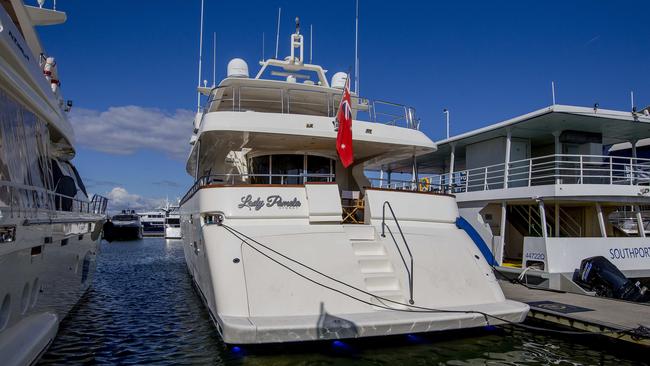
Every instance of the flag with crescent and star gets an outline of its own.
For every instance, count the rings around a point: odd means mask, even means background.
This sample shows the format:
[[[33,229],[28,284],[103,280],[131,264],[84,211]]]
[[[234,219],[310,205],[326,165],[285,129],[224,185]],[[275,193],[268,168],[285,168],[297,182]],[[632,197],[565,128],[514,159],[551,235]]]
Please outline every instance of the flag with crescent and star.
[[[337,150],[340,160],[345,168],[352,164],[354,160],[353,156],[352,137],[352,118],[351,101],[349,85],[349,76],[348,74],[346,81],[337,116],[338,127],[336,143]]]

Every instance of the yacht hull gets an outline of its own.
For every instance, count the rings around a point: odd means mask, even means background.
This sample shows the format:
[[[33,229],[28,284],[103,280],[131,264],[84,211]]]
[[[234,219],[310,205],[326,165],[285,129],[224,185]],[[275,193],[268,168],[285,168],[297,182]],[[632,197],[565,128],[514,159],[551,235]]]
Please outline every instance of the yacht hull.
[[[54,339],[60,322],[77,303],[90,286],[96,267],[96,257],[99,251],[99,238],[102,224],[102,220],[95,221],[90,217],[77,217],[71,216],[59,219],[66,222],[58,224],[29,224],[31,218],[22,217],[6,218],[2,220],[2,226],[16,226],[16,241],[2,243],[0,249],[0,293],[0,353],[3,365],[26,365],[36,361]]]
[[[528,311],[528,305],[506,300],[489,266],[467,234],[454,225],[457,211],[453,197],[404,192],[366,191],[366,221],[361,225],[340,225],[341,217],[330,204],[340,201],[337,185],[308,185],[301,187],[216,187],[199,190],[181,206],[184,249],[188,270],[224,341],[233,344],[273,343],[366,337],[384,335],[439,331],[523,321]],[[395,243],[389,235],[381,237],[382,203],[387,201],[394,207],[406,242],[414,258],[413,281],[409,281],[408,267],[400,258],[398,246],[404,255],[407,250],[400,238]],[[286,204],[282,207],[246,208],[248,194],[254,199],[279,196]],[[222,215],[223,225],[213,222],[215,213]],[[395,221],[386,224],[399,237]],[[410,298],[419,309],[408,306]]]
[[[168,239],[180,239],[182,238],[181,229],[180,227],[169,227],[169,226],[165,228],[165,238]]]

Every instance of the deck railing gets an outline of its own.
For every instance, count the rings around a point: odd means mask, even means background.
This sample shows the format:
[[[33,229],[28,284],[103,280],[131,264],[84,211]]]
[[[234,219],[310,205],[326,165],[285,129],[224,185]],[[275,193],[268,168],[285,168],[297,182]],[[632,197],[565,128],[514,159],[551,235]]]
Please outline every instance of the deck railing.
[[[440,186],[451,186],[452,193],[458,193],[520,187],[556,184],[593,184],[616,185],[632,185],[650,186],[650,159],[594,155],[553,154],[544,156],[513,161],[508,164],[502,163],[471,169],[427,177],[433,183]]]
[[[287,114],[297,114],[323,116],[334,118],[338,111],[341,95],[323,91],[303,89],[282,89],[269,87],[251,86],[226,86],[213,88],[204,112],[225,111],[234,111],[239,112],[250,111]],[[420,126],[420,121],[414,108],[405,105],[379,100],[372,100],[361,97],[351,96],[353,111],[357,114],[355,119],[419,130]]]
[[[51,213],[62,212],[70,212],[105,215],[108,199],[99,195],[94,195],[90,201],[64,195],[42,188],[6,181],[0,181],[0,209],[7,208],[6,212],[11,218],[18,217],[33,218],[38,216],[39,212],[47,212]]]

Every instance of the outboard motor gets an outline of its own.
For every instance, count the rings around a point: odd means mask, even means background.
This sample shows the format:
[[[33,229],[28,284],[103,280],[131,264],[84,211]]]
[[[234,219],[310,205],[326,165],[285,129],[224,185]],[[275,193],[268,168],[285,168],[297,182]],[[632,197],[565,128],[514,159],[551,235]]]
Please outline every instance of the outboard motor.
[[[650,302],[650,292],[647,287],[641,286],[640,282],[628,279],[617,267],[604,257],[600,256],[583,259],[580,266],[574,273],[573,280],[587,290],[594,291],[599,296],[614,298],[628,301],[641,302]]]

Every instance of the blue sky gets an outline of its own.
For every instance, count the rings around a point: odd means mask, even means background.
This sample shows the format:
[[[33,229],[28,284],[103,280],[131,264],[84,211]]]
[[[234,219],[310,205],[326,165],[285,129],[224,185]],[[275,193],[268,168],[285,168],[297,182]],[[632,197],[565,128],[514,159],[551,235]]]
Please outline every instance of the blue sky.
[[[422,121],[423,131],[436,141],[445,135],[443,108],[451,110],[452,135],[522,114],[551,104],[550,81],[556,81],[557,103],[590,106],[599,101],[601,108],[630,110],[630,91],[634,91],[639,108],[650,104],[650,40],[649,3],[642,1],[403,1],[379,1],[361,0],[360,51],[361,95],[415,106]],[[72,117],[78,137],[76,163],[92,192],[106,193],[120,186],[129,198],[145,204],[151,199],[181,196],[192,183],[183,166],[196,98],[200,0],[123,1],[113,0],[82,1],[58,0],[58,8],[68,13],[68,23],[39,29],[46,51],[57,58],[64,96],[75,101]],[[300,16],[304,34],[312,23],[314,28],[314,61],[329,70],[328,77],[337,71],[348,71],[354,64],[354,1],[228,1],[206,0],[204,63],[204,79],[212,80],[212,32],[217,31],[217,82],[224,77],[227,62],[236,56],[246,59],[253,74],[262,55],[262,35],[264,31],[267,58],[274,52],[277,9],[282,8],[280,56],[287,56],[295,16]]]

